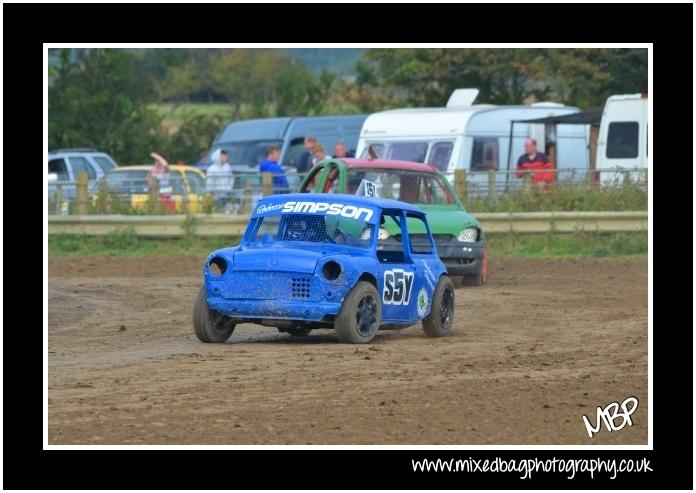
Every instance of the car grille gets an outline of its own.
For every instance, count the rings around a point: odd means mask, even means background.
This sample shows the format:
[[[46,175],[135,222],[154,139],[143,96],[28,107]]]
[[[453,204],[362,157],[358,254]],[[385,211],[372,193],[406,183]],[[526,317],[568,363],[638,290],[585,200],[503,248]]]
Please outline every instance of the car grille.
[[[306,277],[291,277],[292,298],[310,298],[310,279]]]

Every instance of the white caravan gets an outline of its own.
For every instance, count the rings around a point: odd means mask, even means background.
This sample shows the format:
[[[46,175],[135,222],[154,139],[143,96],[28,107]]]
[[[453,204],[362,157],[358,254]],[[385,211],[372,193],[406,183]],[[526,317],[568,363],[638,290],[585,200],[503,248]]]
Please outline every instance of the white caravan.
[[[596,165],[602,184],[606,184],[619,179],[625,174],[606,172],[610,169],[646,169],[648,162],[648,94],[633,94],[631,95],[615,95],[608,98],[604,108],[600,125],[597,147]]]
[[[527,105],[500,105],[472,104],[478,94],[478,89],[459,89],[454,91],[445,107],[396,109],[371,114],[364,122],[358,143],[356,156],[367,157],[368,148],[372,146],[380,158],[431,163],[444,173],[451,173],[458,168],[472,172],[468,182],[483,185],[487,181],[486,172],[490,170],[514,170],[518,159],[524,152],[523,145],[525,139],[531,137],[537,140],[539,150],[549,154],[556,168],[570,168],[587,169],[589,160],[588,147],[588,127],[576,125],[555,125],[516,123],[511,122],[575,113],[580,112],[578,108],[551,102],[544,102]],[[498,173],[496,177],[496,188],[520,181],[503,173]]]

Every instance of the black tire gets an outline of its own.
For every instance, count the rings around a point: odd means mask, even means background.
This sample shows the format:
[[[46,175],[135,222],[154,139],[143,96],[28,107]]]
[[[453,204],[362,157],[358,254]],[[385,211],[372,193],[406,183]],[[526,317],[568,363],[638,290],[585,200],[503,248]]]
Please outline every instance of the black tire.
[[[308,335],[312,330],[312,328],[308,327],[293,327],[295,328],[283,329],[283,332],[285,332],[295,337],[304,337]]]
[[[221,343],[226,341],[235,329],[235,324],[233,320],[218,313],[210,309],[207,303],[205,286],[203,286],[199,292],[194,305],[193,316],[193,324],[195,333],[199,340],[206,343]]]
[[[424,331],[428,337],[442,337],[448,335],[453,324],[454,312],[454,287],[452,282],[448,276],[444,275],[439,279],[434,292],[431,310],[428,316],[423,319],[423,327]]]
[[[339,340],[344,343],[361,344],[369,343],[374,338],[381,322],[381,300],[375,287],[368,282],[358,281],[345,298],[340,311],[334,322],[334,327]]]

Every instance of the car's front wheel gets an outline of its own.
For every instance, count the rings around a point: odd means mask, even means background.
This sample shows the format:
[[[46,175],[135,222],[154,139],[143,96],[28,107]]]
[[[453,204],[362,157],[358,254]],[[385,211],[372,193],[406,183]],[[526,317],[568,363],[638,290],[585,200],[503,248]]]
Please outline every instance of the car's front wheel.
[[[340,311],[334,322],[334,327],[338,338],[341,342],[357,344],[369,343],[375,336],[381,322],[381,302],[376,288],[370,282],[358,281],[345,298]]]
[[[423,319],[423,329],[427,336],[432,337],[442,337],[447,335],[451,330],[453,323],[455,301],[454,294],[454,287],[452,282],[448,276],[442,275],[439,280],[434,291],[430,314]]]
[[[203,286],[199,292],[194,305],[193,316],[193,323],[195,334],[202,342],[209,343],[218,343],[225,342],[230,336],[234,330],[236,325],[233,320],[209,308],[207,303],[207,299],[205,286]]]

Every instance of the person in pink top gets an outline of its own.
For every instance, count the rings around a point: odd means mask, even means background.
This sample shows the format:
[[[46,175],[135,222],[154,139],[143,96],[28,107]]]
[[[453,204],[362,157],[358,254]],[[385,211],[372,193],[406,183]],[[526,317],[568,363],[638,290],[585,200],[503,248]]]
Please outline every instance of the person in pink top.
[[[165,157],[159,154],[152,152],[151,156],[154,160],[154,166],[148,171],[147,178],[151,187],[154,179],[158,180],[159,186],[159,192],[160,200],[167,212],[174,212],[176,208],[174,200],[172,196],[172,188],[169,179],[169,175],[170,167]]]

